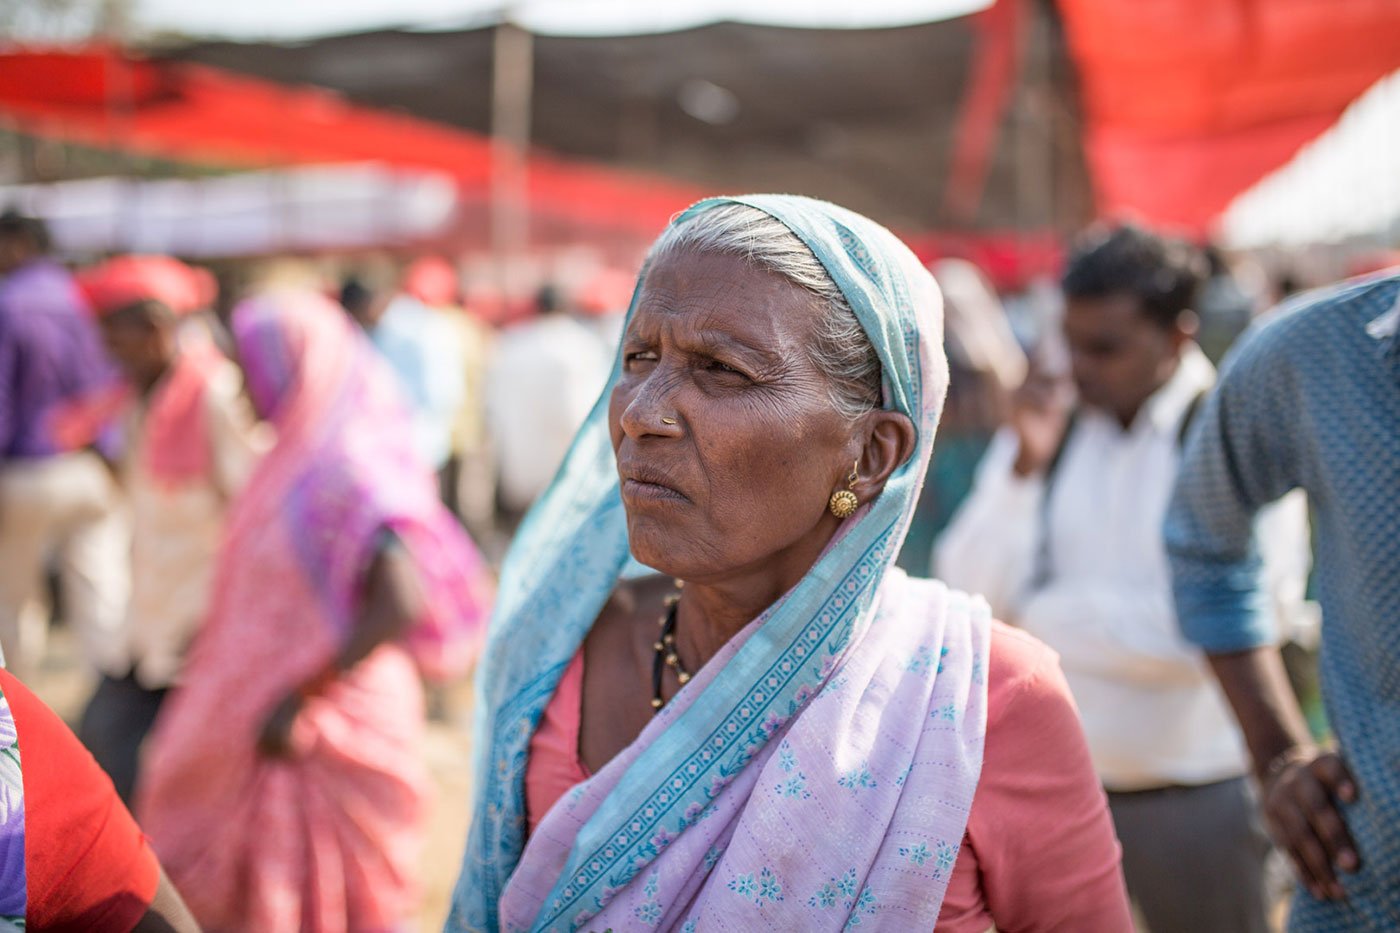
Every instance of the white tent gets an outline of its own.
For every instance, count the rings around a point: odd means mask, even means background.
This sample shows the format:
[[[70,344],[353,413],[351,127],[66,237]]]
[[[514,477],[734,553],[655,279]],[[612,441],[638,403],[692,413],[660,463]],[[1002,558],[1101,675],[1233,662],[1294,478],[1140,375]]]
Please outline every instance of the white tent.
[[[306,250],[386,246],[426,239],[442,232],[457,217],[457,186],[446,176],[361,164],[256,172],[190,180],[139,181],[120,178],[99,178],[38,185],[0,187],[0,205],[15,206],[46,219],[59,249],[71,254],[116,252],[170,253],[186,257],[226,257]]]
[[[1362,239],[1391,244],[1400,243],[1400,71],[1379,82],[1348,109],[1337,125],[1302,150],[1287,164],[1238,197],[1220,220],[1221,239],[1235,248],[1284,247]]]
[[[240,38],[306,38],[327,34],[393,27],[457,29],[506,16],[535,32],[553,35],[615,35],[669,31],[721,20],[817,28],[874,28],[944,20],[991,6],[993,0],[871,0],[860,4],[842,0],[555,0],[297,0],[242,0],[238,3],[193,3],[188,0],[135,0],[132,19],[137,28]]]

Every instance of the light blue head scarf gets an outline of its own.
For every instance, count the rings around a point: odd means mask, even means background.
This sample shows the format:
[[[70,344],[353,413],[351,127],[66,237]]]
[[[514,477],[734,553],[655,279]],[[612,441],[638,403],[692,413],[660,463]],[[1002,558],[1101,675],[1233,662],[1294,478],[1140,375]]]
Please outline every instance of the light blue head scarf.
[[[558,918],[627,883],[656,853],[651,842],[658,830],[678,834],[711,792],[745,764],[768,734],[749,728],[773,711],[797,711],[831,670],[803,662],[822,657],[837,659],[870,616],[871,603],[904,537],[924,475],[948,383],[939,295],[930,274],[892,233],[864,217],[825,202],[794,196],[761,195],[703,200],[679,216],[673,223],[703,222],[703,213],[724,204],[746,204],[777,218],[812,251],[845,297],[879,356],[883,375],[884,408],[905,413],[917,428],[916,452],[893,473],[881,494],[826,552],[798,586],[767,611],[755,632],[704,688],[704,702],[694,702],[644,751],[579,836],[574,860],[554,891]],[[525,839],[524,777],[529,741],[569,661],[575,655],[629,560],[627,530],[608,427],[608,399],[621,371],[620,353],[607,386],[579,433],[557,477],[523,524],[505,563],[479,682],[477,802],[448,930],[496,930],[500,895],[520,857]],[[561,921],[542,918],[538,926],[549,929]]]

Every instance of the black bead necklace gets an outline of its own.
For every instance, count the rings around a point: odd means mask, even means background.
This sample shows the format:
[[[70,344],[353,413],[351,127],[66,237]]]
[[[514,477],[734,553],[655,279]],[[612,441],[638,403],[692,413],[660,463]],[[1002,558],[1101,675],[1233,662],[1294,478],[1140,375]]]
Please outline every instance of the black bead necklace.
[[[692,675],[683,666],[676,651],[675,640],[675,630],[678,614],[679,593],[672,593],[665,597],[666,613],[657,621],[661,631],[654,645],[653,678],[653,697],[651,703],[654,713],[659,712],[665,705],[662,690],[662,680],[665,667],[670,667],[676,671],[679,683],[683,686],[688,683]],[[683,581],[677,580],[675,584],[678,590],[684,586]]]

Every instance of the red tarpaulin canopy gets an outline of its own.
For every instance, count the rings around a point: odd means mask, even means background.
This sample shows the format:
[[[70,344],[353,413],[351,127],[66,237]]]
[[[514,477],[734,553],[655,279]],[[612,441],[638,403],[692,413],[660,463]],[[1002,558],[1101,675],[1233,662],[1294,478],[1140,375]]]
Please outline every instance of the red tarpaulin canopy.
[[[476,134],[401,115],[348,104],[329,92],[308,88],[289,88],[200,65],[135,59],[96,47],[80,51],[16,51],[0,54],[0,112],[27,132],[182,161],[261,167],[283,165],[378,161],[401,167],[443,171],[456,178],[466,196],[488,196],[493,158],[491,141]],[[648,239],[661,230],[672,214],[703,195],[697,189],[644,176],[588,166],[537,153],[529,155],[528,182],[531,214],[546,224],[609,230]]]
[[[1058,0],[1084,112],[1083,143],[1100,215],[1137,214],[1149,222],[1205,233],[1229,202],[1334,123],[1345,107],[1377,80],[1400,66],[1400,1],[1377,0]],[[0,56],[0,110],[32,132],[186,160],[253,166],[376,160],[392,165],[446,171],[459,181],[466,201],[486,199],[491,174],[492,146],[481,134],[356,105],[322,91],[280,85],[194,64],[130,59],[99,48],[79,52],[23,52]],[[687,186],[534,153],[529,160],[530,209],[535,232],[616,232],[638,241],[654,235],[672,213],[702,193]],[[995,132],[1014,89],[1017,60],[1026,57],[1027,0],[1002,0],[977,19],[977,60],[961,114],[947,119],[959,126],[945,198],[955,214],[971,212],[995,152]]]
[[[1086,117],[1085,148],[1101,214],[1135,213],[1150,221],[1203,232],[1232,200],[1337,121],[1344,108],[1380,79],[1400,67],[1400,3],[1390,0],[1058,0],[1077,69]]]

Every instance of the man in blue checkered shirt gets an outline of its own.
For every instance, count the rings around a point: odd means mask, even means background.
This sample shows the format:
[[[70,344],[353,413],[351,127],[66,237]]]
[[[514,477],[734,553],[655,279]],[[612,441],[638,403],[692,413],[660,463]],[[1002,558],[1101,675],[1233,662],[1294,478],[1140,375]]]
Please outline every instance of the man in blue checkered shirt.
[[[1247,335],[1229,360],[1186,450],[1165,528],[1180,622],[1186,636],[1206,651],[1249,743],[1271,832],[1290,855],[1302,885],[1289,920],[1292,931],[1400,930],[1400,273],[1393,272],[1301,297]],[[1286,678],[1261,601],[1260,565],[1252,531],[1259,508],[1297,486],[1305,489],[1316,511],[1318,589],[1323,612],[1321,661],[1324,699],[1339,745],[1331,750],[1314,746]]]

